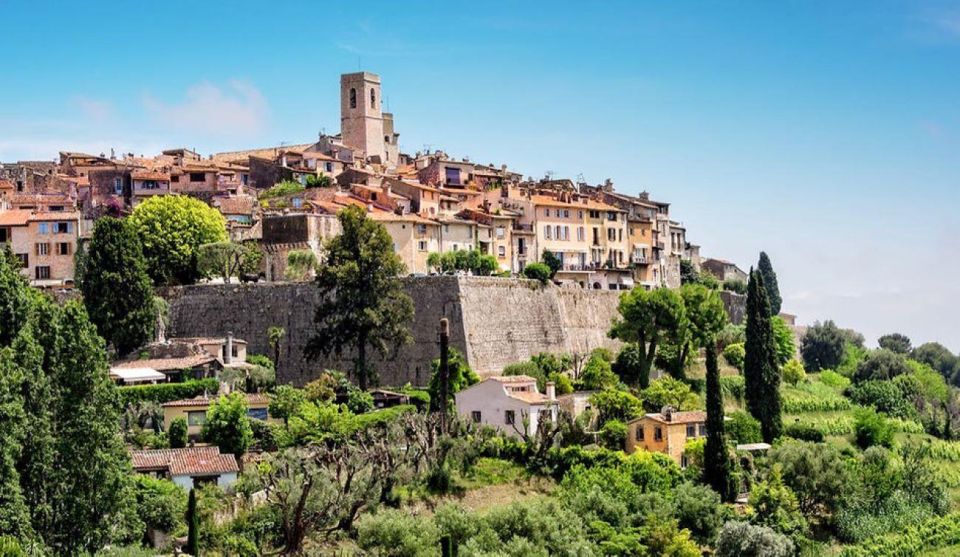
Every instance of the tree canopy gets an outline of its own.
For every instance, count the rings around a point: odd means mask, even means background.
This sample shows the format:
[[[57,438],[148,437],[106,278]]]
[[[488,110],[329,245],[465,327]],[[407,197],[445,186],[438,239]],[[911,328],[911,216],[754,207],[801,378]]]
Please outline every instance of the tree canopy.
[[[822,323],[818,322],[808,328],[801,340],[801,353],[804,365],[807,370],[815,372],[825,369],[834,369],[843,361],[845,346],[845,336],[833,321],[828,320]]]
[[[777,354],[766,289],[763,282],[763,275],[758,271],[751,271],[746,304],[746,335],[744,369],[745,395],[748,411],[761,422],[764,441],[770,443],[780,435],[782,429],[780,387],[780,372],[777,359]]]
[[[226,221],[219,211],[196,199],[181,195],[153,196],[137,206],[130,217],[142,244],[148,272],[155,284],[191,284],[203,275],[199,267],[200,247],[205,244],[227,241]]]
[[[675,336],[684,324],[686,317],[683,298],[675,291],[663,288],[648,291],[641,288],[635,288],[621,295],[618,307],[618,316],[615,320],[609,333],[609,337],[636,344],[639,365],[638,372],[639,376],[649,376],[649,371],[657,352],[658,345],[664,340]]]
[[[762,274],[765,289],[766,289],[771,315],[775,316],[779,314],[781,310],[782,300],[779,289],[776,272],[774,270],[768,256],[765,252],[761,251],[757,269]]]
[[[405,272],[405,267],[393,249],[392,240],[383,225],[367,217],[363,210],[357,207],[348,207],[338,214],[342,232],[325,243],[325,263],[317,270],[316,283],[320,291],[320,300],[315,315],[315,331],[306,348],[307,356],[312,359],[329,354],[340,356],[348,352],[353,361],[353,374],[362,390],[377,379],[376,371],[369,367],[367,351],[372,349],[384,356],[412,339],[407,325],[413,319],[413,302],[403,290],[398,276]]]

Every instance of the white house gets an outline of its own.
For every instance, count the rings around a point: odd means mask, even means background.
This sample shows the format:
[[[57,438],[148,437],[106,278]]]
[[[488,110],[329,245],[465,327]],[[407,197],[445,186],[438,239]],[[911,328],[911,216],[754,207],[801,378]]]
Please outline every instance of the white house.
[[[490,377],[455,394],[457,410],[460,415],[472,422],[496,427],[506,434],[518,436],[523,429],[526,419],[527,435],[534,435],[542,418],[555,422],[557,418],[557,404],[553,382],[547,383],[546,395],[539,393],[534,377],[522,375],[510,376]]]
[[[131,459],[133,467],[136,472],[169,479],[186,490],[197,487],[203,483],[214,483],[221,488],[227,488],[236,481],[239,468],[236,458],[231,454],[221,454],[217,446],[203,446],[172,449],[138,450],[131,451]]]

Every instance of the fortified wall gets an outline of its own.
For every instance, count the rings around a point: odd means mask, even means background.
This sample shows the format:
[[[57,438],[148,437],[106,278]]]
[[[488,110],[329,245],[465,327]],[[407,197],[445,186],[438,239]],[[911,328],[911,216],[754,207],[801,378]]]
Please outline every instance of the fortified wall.
[[[465,354],[471,366],[481,375],[497,374],[506,365],[524,360],[540,352],[587,352],[599,346],[615,347],[617,343],[607,338],[606,333],[615,314],[619,293],[547,286],[529,280],[496,278],[439,276],[402,278],[404,289],[414,302],[415,316],[410,328],[414,341],[384,360],[374,355],[373,362],[384,385],[428,384],[432,360],[438,357],[438,321],[445,316],[450,320],[450,345]],[[266,330],[274,325],[285,329],[277,375],[279,382],[301,385],[313,379],[324,369],[349,370],[350,363],[332,358],[308,363],[304,356],[304,347],[312,335],[314,314],[318,299],[317,288],[311,283],[267,283],[236,285],[199,285],[165,289],[162,293],[170,305],[170,325],[167,336],[218,336],[230,332],[248,342],[248,353],[270,354]]]

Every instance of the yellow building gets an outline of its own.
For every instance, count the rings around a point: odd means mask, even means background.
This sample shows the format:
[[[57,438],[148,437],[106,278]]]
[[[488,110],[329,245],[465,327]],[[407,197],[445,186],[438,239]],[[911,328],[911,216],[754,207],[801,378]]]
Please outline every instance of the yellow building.
[[[440,252],[439,231],[439,226],[437,222],[412,214],[399,215],[395,213],[383,211],[374,211],[366,215],[372,219],[383,224],[393,241],[394,250],[406,266],[409,273],[414,274],[424,274],[429,272],[427,261],[430,252]]]
[[[706,412],[700,411],[678,412],[667,406],[661,413],[649,413],[627,423],[627,436],[625,450],[628,454],[635,452],[639,448],[654,452],[660,452],[668,455],[682,467],[687,466],[684,451],[687,441],[706,436]]]
[[[168,432],[172,422],[177,418],[182,417],[186,419],[188,426],[188,437],[193,438],[199,437],[206,419],[206,415],[210,405],[217,397],[202,396],[196,398],[171,401],[162,404],[164,419],[164,429]],[[265,421],[277,422],[278,420],[269,416],[268,409],[270,400],[266,394],[247,394],[246,398],[248,409],[248,417]]]

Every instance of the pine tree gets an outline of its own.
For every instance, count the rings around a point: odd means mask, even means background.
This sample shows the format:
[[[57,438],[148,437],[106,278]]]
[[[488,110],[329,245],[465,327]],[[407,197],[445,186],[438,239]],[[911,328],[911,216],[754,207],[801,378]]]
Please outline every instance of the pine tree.
[[[0,353],[0,431],[0,533],[13,536],[19,539],[26,539],[31,536],[30,519],[27,507],[20,484],[20,476],[16,466],[16,460],[25,432],[26,421],[21,398],[18,392],[21,380],[21,374],[14,360],[14,355],[11,349],[5,347]]]
[[[730,462],[727,451],[724,423],[723,396],[721,390],[717,360],[717,352],[715,341],[707,342],[706,351],[706,406],[707,414],[706,421],[707,435],[704,458],[704,474],[706,482],[726,501],[731,500],[733,495],[730,480]]]
[[[126,355],[148,341],[153,333],[156,321],[153,293],[146,262],[137,233],[130,221],[107,217],[97,220],[90,243],[83,260],[84,271],[79,285],[90,320],[95,324],[100,335],[121,355]]]
[[[194,488],[191,488],[189,494],[188,505],[186,519],[188,526],[188,536],[186,552],[194,557],[199,557],[199,520],[195,490]]]
[[[770,308],[770,312],[771,316],[779,315],[782,304],[782,299],[779,290],[776,272],[774,271],[769,258],[765,252],[761,252],[758,264],[758,270],[762,276]]]
[[[779,389],[780,381],[780,371],[777,364],[777,355],[768,300],[761,272],[751,269],[746,306],[746,352],[744,364],[745,396],[748,410],[761,424],[764,441],[769,443],[778,437],[782,431],[781,404]]]
[[[13,255],[8,244],[0,253],[0,348],[10,345],[20,329],[26,322],[29,313],[28,308],[30,303],[27,291],[27,283],[19,271],[20,261]]]

